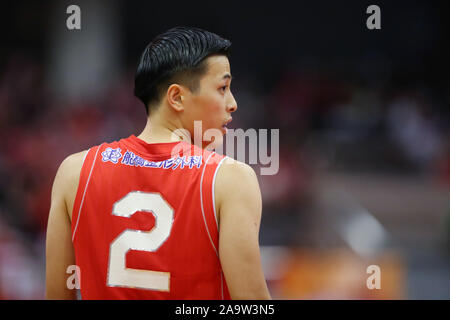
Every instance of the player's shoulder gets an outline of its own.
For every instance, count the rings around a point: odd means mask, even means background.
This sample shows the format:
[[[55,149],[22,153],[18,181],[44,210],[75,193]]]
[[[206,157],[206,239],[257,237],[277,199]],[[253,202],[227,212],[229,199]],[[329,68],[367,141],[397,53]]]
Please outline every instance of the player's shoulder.
[[[234,159],[229,157],[225,157],[219,169],[218,175],[221,171],[221,176],[231,179],[241,177],[256,177],[256,174],[253,168],[249,165],[243,162]]]
[[[69,186],[73,183],[77,183],[80,175],[84,160],[89,150],[84,150],[79,152],[71,154],[64,159],[61,163],[58,169],[55,180],[61,185]]]
[[[222,207],[225,205],[239,206],[248,203],[261,203],[261,198],[258,180],[254,169],[249,165],[243,162],[227,157],[226,157],[218,170],[215,182],[215,202],[218,210],[219,220],[222,213]]]
[[[66,157],[60,164],[55,177],[52,190],[52,199],[72,199],[78,185],[80,174],[84,159],[88,151],[89,150],[83,150],[83,151],[72,154]]]
[[[75,153],[69,155],[62,161],[60,165],[59,170],[68,174],[74,173],[79,174],[85,160],[89,151],[93,151],[94,152],[106,149],[109,147],[112,148],[116,148],[119,144],[120,141],[113,141],[111,142],[104,142],[98,145],[93,146],[88,149]]]
[[[234,159],[227,156],[223,161],[217,172],[215,184],[215,188],[219,194],[229,195],[230,192],[245,193],[247,192],[249,188],[253,188],[259,186],[256,174],[253,168],[249,165],[243,162]]]
[[[84,150],[79,152],[71,154],[64,159],[61,163],[60,166],[60,170],[70,172],[74,170],[81,169],[84,160],[89,150]]]
[[[89,151],[93,152],[93,155],[97,153],[97,152],[101,152],[109,148],[114,149],[120,147],[125,143],[130,140],[130,137],[126,138],[123,138],[111,141],[105,141],[99,144],[92,146],[88,149],[75,153],[68,155],[61,163],[59,169],[65,172],[71,173],[75,170],[75,173],[79,174],[85,160]]]

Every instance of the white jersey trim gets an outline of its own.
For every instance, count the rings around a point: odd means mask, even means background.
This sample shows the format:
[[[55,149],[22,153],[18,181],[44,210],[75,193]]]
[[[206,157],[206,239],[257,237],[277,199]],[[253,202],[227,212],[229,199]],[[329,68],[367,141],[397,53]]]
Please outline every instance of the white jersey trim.
[[[218,228],[218,222],[216,210],[215,203],[215,181],[218,170],[222,164],[223,162],[227,157],[226,155],[219,163],[215,170],[214,177],[213,175],[212,188],[212,198],[214,214],[215,219],[217,228]]]
[[[84,201],[88,185],[89,184],[93,169],[95,165],[97,157],[98,151],[100,150],[101,144],[97,149],[90,171],[84,190],[82,198],[78,212],[77,220],[76,223],[72,237],[72,241],[73,243],[74,239],[77,229]],[[84,165],[84,161],[85,159],[83,159],[83,167]],[[86,158],[87,154],[86,152],[85,158]],[[89,149],[88,153],[90,151]]]
[[[212,246],[217,256],[218,256],[218,253],[210,234],[208,226],[206,221],[203,203],[203,179],[206,167],[207,164],[209,160],[214,153],[211,153],[205,162],[202,173],[201,177],[200,186],[200,193],[201,209],[204,222],[206,230]]]

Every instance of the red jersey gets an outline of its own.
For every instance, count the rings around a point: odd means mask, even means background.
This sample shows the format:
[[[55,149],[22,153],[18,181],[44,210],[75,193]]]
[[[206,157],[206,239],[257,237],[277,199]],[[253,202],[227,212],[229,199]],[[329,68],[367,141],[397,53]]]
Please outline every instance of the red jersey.
[[[72,237],[79,274],[82,299],[230,299],[218,255],[219,236],[214,201],[214,182],[217,171],[225,157],[214,152],[207,151],[185,142],[149,144],[133,135],[125,139],[90,148],[84,160],[72,215]]]

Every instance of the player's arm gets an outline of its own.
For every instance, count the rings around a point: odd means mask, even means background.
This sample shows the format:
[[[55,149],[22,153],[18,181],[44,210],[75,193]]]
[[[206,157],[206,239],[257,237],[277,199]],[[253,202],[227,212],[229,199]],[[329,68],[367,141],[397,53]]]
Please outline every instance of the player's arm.
[[[227,158],[219,169],[216,178],[215,187],[217,208],[219,216],[219,256],[230,294],[232,299],[271,299],[266,283],[261,264],[259,242],[259,231],[262,207],[261,193],[256,175],[253,169],[246,164]]]
[[[74,251],[71,238],[71,222],[68,208],[72,205],[76,190],[78,186],[79,176],[85,152],[81,152],[67,157],[61,164],[57,172],[53,185],[51,196],[51,204],[47,228],[46,249],[46,299],[76,299],[76,291],[68,289],[67,284],[67,280],[70,275],[66,273],[68,266],[75,265],[75,260]]]

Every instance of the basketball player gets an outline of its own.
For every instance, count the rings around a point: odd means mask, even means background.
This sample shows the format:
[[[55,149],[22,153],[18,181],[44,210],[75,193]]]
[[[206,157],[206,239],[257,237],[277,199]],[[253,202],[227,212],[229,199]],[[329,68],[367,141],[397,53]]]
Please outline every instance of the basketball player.
[[[58,168],[52,191],[46,246],[46,298],[51,299],[76,299],[76,291],[68,288],[68,266],[77,265],[81,299],[270,299],[261,265],[258,238],[262,206],[259,185],[253,169],[247,165],[217,154],[193,143],[195,121],[201,121],[203,132],[209,129],[220,130],[222,137],[238,106],[230,90],[231,76],[228,54],[231,43],[215,34],[200,29],[179,27],[159,35],[146,48],[141,57],[135,78],[135,94],[145,105],[148,117],[147,124],[141,134],[110,143],[105,143],[67,157]]]

